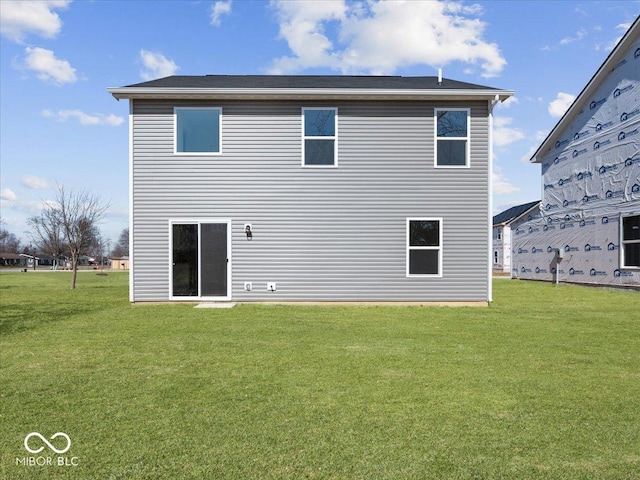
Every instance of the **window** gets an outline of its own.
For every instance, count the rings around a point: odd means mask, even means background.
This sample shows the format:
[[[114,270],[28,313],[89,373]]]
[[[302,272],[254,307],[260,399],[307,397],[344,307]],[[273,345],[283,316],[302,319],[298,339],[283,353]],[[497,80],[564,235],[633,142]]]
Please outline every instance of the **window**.
[[[303,146],[302,144],[303,155],[302,162],[303,166],[337,166],[337,108],[302,108],[303,124]]]
[[[174,112],[175,143],[175,153],[180,154],[198,155],[207,154],[221,154],[221,122],[222,108],[198,107],[175,107]]]
[[[407,276],[442,276],[442,219],[407,219]]]
[[[435,116],[436,141],[435,154],[436,167],[469,167],[469,109],[435,109]]]
[[[622,217],[622,230],[621,253],[622,260],[621,263],[623,268],[640,268],[640,215],[635,215],[637,216]]]
[[[499,262],[499,253],[498,251],[494,251],[494,264],[498,264]]]
[[[503,229],[499,228],[497,230],[497,239],[500,240],[502,239],[502,230]]]

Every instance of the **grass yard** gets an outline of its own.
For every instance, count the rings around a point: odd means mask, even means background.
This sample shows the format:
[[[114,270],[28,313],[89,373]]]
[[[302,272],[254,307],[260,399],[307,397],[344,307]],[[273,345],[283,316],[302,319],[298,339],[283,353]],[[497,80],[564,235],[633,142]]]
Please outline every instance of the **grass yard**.
[[[69,291],[69,272],[35,273],[0,274],[0,477],[4,479],[68,478],[97,479],[640,479],[640,293],[506,280],[494,281],[494,303],[488,308],[238,306],[231,310],[196,309],[188,305],[129,305],[126,274],[79,273],[77,290]],[[40,433],[59,451],[67,444],[63,437],[51,438],[57,431],[68,434],[72,448],[58,455],[39,438],[31,436],[29,448],[46,447],[40,453],[29,453],[23,443],[31,431]]]

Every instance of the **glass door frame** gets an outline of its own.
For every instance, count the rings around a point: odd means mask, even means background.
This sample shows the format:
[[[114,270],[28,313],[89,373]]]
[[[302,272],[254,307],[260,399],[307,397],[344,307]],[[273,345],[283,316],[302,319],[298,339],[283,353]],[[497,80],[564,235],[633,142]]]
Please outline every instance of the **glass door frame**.
[[[169,220],[168,230],[169,240],[169,273],[169,296],[170,300],[181,301],[230,301],[232,297],[232,254],[231,229],[232,223],[230,219],[208,218],[203,219],[183,218]],[[204,224],[225,224],[227,228],[227,255],[226,270],[227,294],[223,296],[204,296],[201,294],[202,288],[202,277],[201,250],[202,230],[200,226]],[[198,296],[175,296],[173,286],[173,226],[177,224],[198,225],[198,256],[197,260],[198,274]]]

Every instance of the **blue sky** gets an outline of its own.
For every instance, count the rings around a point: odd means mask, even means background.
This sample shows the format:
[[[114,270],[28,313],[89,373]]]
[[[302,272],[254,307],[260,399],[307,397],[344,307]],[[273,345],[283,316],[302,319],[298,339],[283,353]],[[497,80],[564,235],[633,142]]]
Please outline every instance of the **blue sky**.
[[[2,226],[28,243],[27,217],[36,213],[55,196],[56,183],[68,189],[90,190],[112,205],[100,227],[103,235],[114,242],[128,223],[128,104],[112,98],[105,89],[170,75],[239,74],[335,74],[436,75],[440,67],[447,78],[515,91],[515,97],[495,111],[494,214],[513,205],[540,199],[540,166],[527,163],[531,154],[597,70],[640,11],[640,1],[487,1],[439,2],[434,0],[382,1],[265,1],[233,0],[215,1],[57,0],[38,2],[0,0],[0,147],[1,175],[0,190]]]

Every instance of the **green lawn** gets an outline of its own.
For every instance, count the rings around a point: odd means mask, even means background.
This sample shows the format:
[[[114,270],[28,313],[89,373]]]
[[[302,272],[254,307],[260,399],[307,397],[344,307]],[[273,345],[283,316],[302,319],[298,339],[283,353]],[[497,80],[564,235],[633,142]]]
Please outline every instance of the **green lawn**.
[[[488,308],[238,306],[230,310],[196,309],[189,305],[129,305],[126,274],[79,273],[77,290],[69,290],[69,272],[45,273],[1,273],[0,279],[0,478],[157,479],[621,479],[640,479],[640,293],[506,280],[494,281],[494,303]],[[72,441],[70,450],[59,455],[47,448],[36,454],[27,453],[23,440],[33,431],[47,438],[64,431]],[[54,466],[29,466],[27,457],[53,460]],[[28,444],[33,450],[46,444],[33,436]],[[49,441],[60,450],[67,443],[60,437]],[[77,465],[57,466],[57,460]]]

